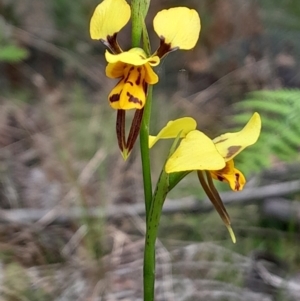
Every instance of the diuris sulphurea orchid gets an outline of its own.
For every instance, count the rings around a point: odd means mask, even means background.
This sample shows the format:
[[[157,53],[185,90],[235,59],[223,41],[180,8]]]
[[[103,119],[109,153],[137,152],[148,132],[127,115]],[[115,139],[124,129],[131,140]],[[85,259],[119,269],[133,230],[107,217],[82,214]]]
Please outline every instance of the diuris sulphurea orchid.
[[[112,108],[118,110],[127,110],[136,109],[141,111],[135,114],[139,116],[135,120],[141,120],[149,86],[157,83],[159,79],[153,68],[159,64],[161,59],[167,54],[178,49],[187,50],[192,49],[195,45],[199,37],[200,29],[200,19],[198,14],[195,10],[184,7],[177,7],[163,10],[157,13],[153,21],[154,29],[160,39],[160,45],[156,51],[148,57],[142,48],[133,48],[124,52],[118,43],[117,38],[118,33],[128,22],[131,16],[131,10],[129,4],[124,0],[103,0],[96,8],[92,16],[90,23],[90,34],[92,39],[99,40],[109,49],[105,52],[105,57],[108,63],[106,70],[107,77],[119,80],[108,96],[109,103]],[[117,131],[119,144],[124,158],[126,159],[130,152],[137,137],[132,136],[130,142],[121,140],[125,137],[124,131],[125,126],[120,120],[116,122],[120,127]],[[138,129],[129,130],[138,136],[140,123],[135,122],[134,126],[139,128]],[[124,113],[118,114],[125,122]]]
[[[259,113],[254,113],[250,120],[241,131],[234,133],[228,133],[221,135],[214,139],[211,139],[202,132],[196,129],[196,121],[189,117],[181,118],[174,121],[170,121],[156,136],[149,136],[149,145],[150,149],[159,139],[164,139],[175,138],[179,135],[182,139],[179,145],[173,154],[168,159],[165,166],[165,171],[168,173],[197,171],[198,177],[203,188],[227,227],[234,241],[235,241],[234,235],[231,228],[229,216],[215,187],[214,187],[212,179],[227,182],[233,191],[237,191],[242,190],[246,182],[246,180],[242,172],[235,168],[233,158],[247,147],[255,143],[260,135],[261,127],[261,119]]]
[[[160,63],[160,59],[168,53],[175,50],[180,49],[188,50],[194,47],[198,39],[200,31],[200,19],[198,14],[195,10],[184,7],[179,7],[167,9],[158,12],[153,21],[154,29],[160,39],[160,45],[156,52],[148,57],[142,48],[134,48],[127,51],[122,50],[117,41],[117,34],[129,21],[131,14],[131,8],[125,0],[105,0],[96,7],[90,23],[90,34],[92,39],[99,40],[105,44],[111,52],[106,51],[105,56],[108,63],[106,70],[106,75],[111,78],[119,78],[120,80],[109,96],[109,101],[112,108],[125,110],[132,109],[140,109],[144,107],[147,90],[145,86],[149,84],[156,84],[158,81],[158,75],[151,69]]]

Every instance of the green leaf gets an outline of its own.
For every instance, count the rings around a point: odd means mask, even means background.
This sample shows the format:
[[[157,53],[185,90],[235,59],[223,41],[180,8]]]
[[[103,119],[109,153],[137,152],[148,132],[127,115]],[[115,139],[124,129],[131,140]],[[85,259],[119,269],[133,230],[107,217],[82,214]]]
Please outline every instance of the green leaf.
[[[262,99],[255,100],[245,101],[244,101],[236,105],[237,108],[250,109],[254,109],[257,111],[268,111],[266,112],[271,113],[286,114],[289,110],[290,109],[283,104],[281,103],[272,102],[272,105],[270,105],[270,101]]]
[[[230,123],[234,122],[236,128],[241,129],[249,119],[254,111],[260,113],[262,121],[262,129],[261,134],[256,144],[248,148],[238,156],[236,161],[239,169],[243,170],[246,175],[250,172],[263,170],[262,169],[270,166],[274,157],[279,159],[285,162],[289,162],[299,160],[300,136],[300,125],[299,121],[300,111],[300,90],[296,89],[289,90],[287,89],[272,91],[258,91],[248,94],[246,99],[233,106],[239,112],[234,116],[230,116]]]
[[[0,49],[0,61],[11,63],[19,62],[20,61],[24,59],[28,56],[28,51],[22,48],[12,45],[7,45],[1,48]]]
[[[144,256],[144,301],[153,301],[154,299],[155,268],[155,246],[161,214],[163,205],[166,198],[168,192],[169,182],[169,176],[163,169],[161,172],[153,197],[153,198],[149,212],[148,212],[146,224],[147,225],[146,232],[146,236]]]

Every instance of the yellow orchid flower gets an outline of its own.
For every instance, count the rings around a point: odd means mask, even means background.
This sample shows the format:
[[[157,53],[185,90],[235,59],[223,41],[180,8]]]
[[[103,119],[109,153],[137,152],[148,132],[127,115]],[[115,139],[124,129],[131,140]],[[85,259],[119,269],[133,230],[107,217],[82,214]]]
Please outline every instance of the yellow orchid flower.
[[[186,118],[182,118],[175,121],[177,125],[178,131],[170,134],[170,123],[160,131],[158,135],[149,137],[149,146],[151,147],[160,139],[175,138],[179,132],[187,133],[176,150],[168,160],[165,167],[167,173],[197,170],[209,170],[213,178],[220,181],[224,181],[228,182],[232,190],[238,191],[242,189],[246,181],[244,175],[238,170],[234,166],[233,158],[248,146],[254,144],[257,140],[259,136],[261,127],[261,120],[258,113],[254,113],[250,120],[242,130],[236,133],[230,133],[224,134],[212,140],[200,131],[193,129],[187,132]]]
[[[224,181],[228,182],[232,190],[237,191],[243,189],[244,185],[246,181],[244,176],[239,170],[235,168],[233,158],[241,152],[242,150],[256,142],[259,136],[261,128],[261,120],[258,113],[254,113],[250,120],[240,132],[224,134],[212,140],[200,131],[196,130],[196,122],[191,118],[186,117],[171,121],[159,132],[157,136],[149,136],[149,149],[160,139],[176,138],[179,134],[182,139],[178,147],[166,162],[165,169],[167,173],[183,172],[188,171],[196,171],[200,182],[204,190],[227,227],[233,242],[236,241],[231,225],[229,216],[217,191],[213,184],[212,178],[220,181]]]
[[[90,22],[90,32],[91,38],[102,41],[109,49],[111,53],[107,51],[105,55],[108,64],[106,68],[106,75],[111,78],[119,78],[120,80],[116,86],[109,95],[108,99],[112,108],[120,110],[141,109],[144,107],[147,93],[147,88],[150,83],[152,85],[158,83],[158,75],[151,69],[160,63],[160,59],[168,53],[177,49],[183,49],[187,50],[194,47],[198,39],[200,31],[200,19],[198,14],[195,10],[184,7],[178,7],[160,11],[155,17],[153,21],[154,29],[160,39],[160,46],[152,56],[148,57],[143,50],[139,48],[135,48],[123,52],[117,42],[117,34],[129,21],[131,14],[130,5],[124,0],[103,0],[96,8]]]

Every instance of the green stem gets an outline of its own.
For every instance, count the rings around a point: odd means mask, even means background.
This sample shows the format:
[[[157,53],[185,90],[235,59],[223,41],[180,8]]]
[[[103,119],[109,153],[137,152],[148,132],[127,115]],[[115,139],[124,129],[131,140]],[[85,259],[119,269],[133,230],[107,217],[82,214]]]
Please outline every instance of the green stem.
[[[151,203],[147,210],[146,215],[146,235],[145,239],[144,260],[144,301],[154,301],[155,285],[155,252],[156,254],[155,246],[162,209],[165,200],[168,192],[170,191],[170,184],[171,176],[165,172],[165,163],[158,180],[153,198]],[[169,153],[169,157],[173,154],[178,144],[179,138],[179,134],[173,143]],[[179,173],[178,172],[177,177],[173,178],[173,184],[172,189],[182,178],[184,176]]]
[[[154,301],[155,283],[155,261],[156,263],[155,254],[155,246],[157,235],[158,228],[162,210],[163,204],[166,198],[168,191],[168,187],[169,175],[162,171],[153,197],[153,201],[147,216],[147,225],[145,242],[144,259],[144,301]]]
[[[144,113],[141,126],[140,133],[140,146],[142,165],[143,178],[144,190],[145,208],[146,212],[146,226],[147,224],[144,255],[144,301],[153,301],[154,299],[155,268],[155,244],[157,233],[157,226],[156,229],[153,225],[151,217],[153,213],[153,206],[156,201],[155,194],[153,201],[152,200],[152,186],[151,173],[150,156],[148,143],[149,135],[149,127],[151,114],[152,94],[152,86],[150,86],[148,92],[147,100],[144,109]]]
[[[145,106],[140,132],[140,146],[142,165],[143,180],[144,188],[145,207],[146,213],[146,218],[148,215],[152,200],[152,186],[151,173],[150,156],[148,143],[149,135],[149,127],[151,114],[152,98],[152,86],[149,86],[148,94]]]
[[[156,208],[155,203],[161,203],[160,193],[157,194],[160,182],[159,181],[153,201],[152,199],[152,187],[151,172],[149,148],[148,144],[150,119],[151,115],[152,99],[152,86],[148,86],[148,93],[146,103],[144,108],[143,117],[140,130],[140,146],[142,166],[143,179],[147,229],[146,234],[144,256],[144,301],[154,301],[155,267],[155,244],[157,233],[157,228],[161,211],[161,204],[159,214],[155,214],[155,218],[159,216],[155,228],[153,225],[154,218],[152,218],[153,214],[157,209],[152,208]],[[131,0],[132,22],[132,47],[139,47],[140,45],[142,32],[143,32],[143,47],[147,54],[150,55],[150,47],[149,40],[145,23],[145,18],[150,4],[150,0]]]
[[[132,24],[132,47],[139,47],[140,45],[142,30],[142,23],[143,23],[148,11],[150,3],[150,0],[131,0],[131,4],[132,18],[131,16]]]

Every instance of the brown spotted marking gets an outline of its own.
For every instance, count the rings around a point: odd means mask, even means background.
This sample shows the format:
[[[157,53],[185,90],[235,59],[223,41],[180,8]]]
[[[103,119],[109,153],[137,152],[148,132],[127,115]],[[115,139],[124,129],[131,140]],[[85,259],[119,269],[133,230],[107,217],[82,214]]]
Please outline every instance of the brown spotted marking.
[[[227,159],[229,158],[238,152],[242,147],[243,146],[231,146],[228,148],[228,152],[225,158]]]
[[[109,101],[112,102],[116,102],[120,100],[120,96],[121,92],[120,94],[114,94],[109,97]]]
[[[222,182],[224,181],[224,177],[223,177],[219,175],[217,175],[218,180]]]
[[[227,140],[228,140],[228,138],[224,138],[214,143],[217,144],[223,142]]]
[[[150,60],[149,63],[153,65],[158,63],[154,60]]]

